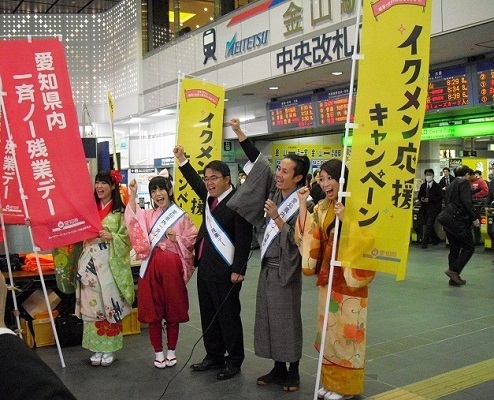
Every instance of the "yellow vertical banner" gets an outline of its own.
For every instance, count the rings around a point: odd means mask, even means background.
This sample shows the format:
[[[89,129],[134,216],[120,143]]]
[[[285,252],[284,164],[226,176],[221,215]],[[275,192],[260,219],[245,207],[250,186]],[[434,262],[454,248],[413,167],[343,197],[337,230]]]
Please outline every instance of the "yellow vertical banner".
[[[202,175],[205,166],[212,160],[221,160],[225,91],[223,87],[200,79],[185,77],[180,81],[179,102],[179,116],[177,140],[184,148],[191,165]],[[175,200],[180,207],[189,213],[196,226],[200,225],[203,208],[203,203],[188,185],[177,167],[175,177]]]
[[[344,266],[395,274],[398,281],[405,278],[412,219],[414,179],[419,153],[421,130],[425,114],[429,64],[431,12],[432,0],[364,0],[360,50],[363,57],[359,62],[358,87],[356,99],[355,126],[353,130],[352,158],[347,189],[352,194],[346,201],[345,216],[343,221],[338,258]]]
[[[109,111],[110,119],[110,125],[112,137],[113,157],[113,169],[118,170],[119,170],[117,155],[116,142],[114,128],[114,109],[115,111],[114,100],[109,90],[107,93],[107,99]]]

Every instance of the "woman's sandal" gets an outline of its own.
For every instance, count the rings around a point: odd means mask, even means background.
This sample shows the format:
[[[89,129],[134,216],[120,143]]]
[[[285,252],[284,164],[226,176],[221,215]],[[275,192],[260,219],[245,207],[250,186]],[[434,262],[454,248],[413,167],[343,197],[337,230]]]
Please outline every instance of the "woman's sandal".
[[[174,357],[170,359],[167,358],[163,361],[165,362],[167,367],[172,367],[176,365],[177,363],[177,359],[178,358]]]
[[[167,367],[166,359],[162,360],[159,360],[155,359],[154,362],[154,366],[157,368],[162,369]]]

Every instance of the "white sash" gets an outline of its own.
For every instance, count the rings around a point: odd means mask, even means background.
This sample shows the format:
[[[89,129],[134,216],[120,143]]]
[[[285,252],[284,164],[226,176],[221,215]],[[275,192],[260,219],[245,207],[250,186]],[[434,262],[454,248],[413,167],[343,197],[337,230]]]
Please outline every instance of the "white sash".
[[[278,213],[281,219],[285,222],[289,221],[293,216],[299,209],[299,202],[297,193],[298,187],[278,206]],[[265,233],[261,245],[261,260],[262,260],[267,250],[279,233],[279,229],[274,219],[270,219],[266,227]]]
[[[185,213],[185,211],[179,208],[176,204],[172,203],[167,209],[162,212],[162,213],[155,222],[148,235],[151,247],[151,250],[149,254],[146,258],[142,260],[139,274],[141,278],[144,278],[152,253],[156,245],[159,243],[166,233],[166,231],[174,225]]]
[[[233,263],[234,255],[234,247],[233,243],[226,232],[222,228],[218,223],[211,213],[208,200],[205,203],[206,208],[205,211],[205,216],[206,228],[211,241],[215,248],[225,261],[230,267]]]

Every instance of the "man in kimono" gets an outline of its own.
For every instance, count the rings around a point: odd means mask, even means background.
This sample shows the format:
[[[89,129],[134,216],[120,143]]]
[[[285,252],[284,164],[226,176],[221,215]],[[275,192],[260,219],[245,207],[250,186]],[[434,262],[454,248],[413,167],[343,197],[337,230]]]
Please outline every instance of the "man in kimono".
[[[252,236],[252,225],[226,205],[235,192],[231,182],[230,169],[226,163],[216,160],[210,162],[205,166],[203,179],[199,175],[188,161],[182,146],[175,146],[174,153],[179,162],[180,169],[185,179],[203,202],[203,221],[199,229],[195,246],[195,266],[198,267],[197,286],[204,345],[207,353],[202,362],[190,365],[194,371],[205,371],[211,369],[220,369],[216,379],[222,380],[229,379],[238,374],[245,356],[244,351],[243,328],[240,314],[241,308],[239,295],[246,270]]]
[[[310,164],[308,157],[294,154],[287,155],[280,163],[275,173],[271,169],[270,163],[244,134],[240,128],[239,119],[231,119],[230,124],[249,160],[244,170],[247,174],[247,178],[227,205],[236,211],[255,226],[259,232],[265,224],[266,228],[261,244],[261,258],[262,262],[257,293],[254,339],[255,355],[274,360],[274,367],[269,373],[258,378],[257,383],[262,386],[272,383],[281,384],[285,391],[297,391],[300,385],[299,362],[302,355],[301,287],[301,257],[294,239],[294,229],[298,214],[298,200],[296,191],[305,183]]]

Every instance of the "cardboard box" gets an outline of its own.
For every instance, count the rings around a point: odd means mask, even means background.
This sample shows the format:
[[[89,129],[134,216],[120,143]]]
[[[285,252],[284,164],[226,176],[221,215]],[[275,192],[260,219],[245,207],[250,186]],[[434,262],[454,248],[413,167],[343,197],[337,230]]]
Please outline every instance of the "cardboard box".
[[[44,295],[42,289],[36,289],[21,305],[32,318],[36,318],[36,315],[42,313],[46,313],[48,312]],[[52,311],[60,303],[61,299],[54,291],[50,289],[47,292]]]

